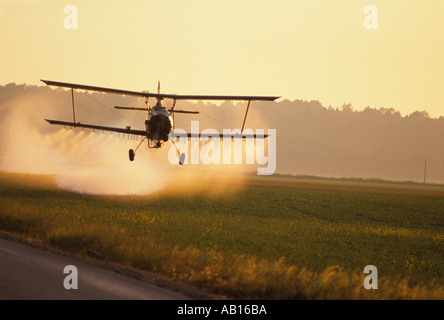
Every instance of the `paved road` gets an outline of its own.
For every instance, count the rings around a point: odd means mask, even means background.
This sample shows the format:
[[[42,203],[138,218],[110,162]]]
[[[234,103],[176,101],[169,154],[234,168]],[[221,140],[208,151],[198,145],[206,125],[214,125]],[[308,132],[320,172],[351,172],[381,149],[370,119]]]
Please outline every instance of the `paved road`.
[[[0,299],[31,299],[35,300],[58,299],[131,299],[164,300],[180,300],[189,298],[179,294],[156,286],[152,284],[119,274],[90,264],[78,258],[60,255],[39,249],[30,247],[17,242],[0,239]],[[68,274],[62,273],[67,265],[75,265],[78,272],[78,289],[65,289],[63,283]]]

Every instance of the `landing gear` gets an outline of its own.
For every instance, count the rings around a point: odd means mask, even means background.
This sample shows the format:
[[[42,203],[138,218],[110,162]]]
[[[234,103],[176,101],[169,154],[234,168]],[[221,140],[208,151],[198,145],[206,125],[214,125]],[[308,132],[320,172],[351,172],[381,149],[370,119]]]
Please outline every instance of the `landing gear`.
[[[134,161],[135,155],[135,153],[140,146],[147,137],[144,137],[135,150],[131,149],[129,151],[129,159],[130,161]]]
[[[185,160],[185,153],[181,153],[183,154],[180,154],[179,160],[179,164],[182,165],[184,164]]]
[[[134,161],[135,155],[135,153],[133,149],[130,149],[129,152],[129,159],[130,161]]]
[[[184,154],[186,153],[180,153],[180,152],[174,140],[171,140],[175,148],[176,148],[177,154],[179,157],[179,164],[182,165],[184,164],[186,155]]]

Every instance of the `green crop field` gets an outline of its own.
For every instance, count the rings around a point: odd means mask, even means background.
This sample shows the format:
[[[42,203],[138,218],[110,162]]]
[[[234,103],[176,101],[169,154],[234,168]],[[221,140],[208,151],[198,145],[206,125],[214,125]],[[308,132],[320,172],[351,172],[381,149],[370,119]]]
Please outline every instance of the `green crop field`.
[[[288,177],[249,177],[243,186],[222,194],[205,193],[189,195],[170,195],[163,193],[141,196],[98,196],[75,193],[58,189],[50,176],[38,176],[0,173],[0,229],[52,247],[81,254],[94,250],[99,258],[155,273],[175,281],[180,281],[224,297],[248,299],[444,299],[444,187],[415,185],[312,179],[299,179]],[[368,290],[363,287],[364,269],[368,265],[375,265],[378,271],[378,290]]]

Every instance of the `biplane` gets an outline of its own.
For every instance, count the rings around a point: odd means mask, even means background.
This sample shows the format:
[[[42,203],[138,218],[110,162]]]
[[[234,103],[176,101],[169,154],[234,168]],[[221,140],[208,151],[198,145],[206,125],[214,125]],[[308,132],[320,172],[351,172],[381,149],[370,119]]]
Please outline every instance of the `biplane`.
[[[228,134],[219,134],[219,138],[229,138],[233,139],[242,138],[265,138],[269,135],[244,134],[243,132],[251,101],[274,101],[280,97],[274,96],[247,96],[213,95],[188,95],[168,94],[160,93],[160,83],[159,81],[157,93],[132,91],[78,84],[61,82],[46,80],[40,80],[49,86],[55,86],[69,88],[71,89],[71,94],[73,117],[73,122],[47,119],[44,119],[52,125],[59,125],[67,127],[108,131],[144,137],[135,149],[129,149],[129,160],[134,161],[136,151],[146,139],[148,142],[148,148],[152,148],[157,149],[163,147],[165,142],[171,141],[175,146],[179,156],[179,162],[182,166],[186,154],[181,154],[175,143],[175,137],[202,137],[204,133],[174,133],[174,113],[194,114],[198,114],[198,111],[188,111],[175,109],[178,100],[227,100],[248,101],[240,135],[236,133]],[[116,109],[127,110],[144,111],[148,113],[145,121],[145,130],[140,130],[132,129],[129,125],[125,128],[108,127],[99,125],[82,123],[76,121],[74,94],[75,89],[79,90],[92,91],[133,96],[137,96],[145,99],[146,108],[115,106]],[[170,98],[173,102],[172,106],[169,110],[163,101]],[[156,102],[152,107],[149,103],[149,98],[154,98]],[[214,134],[209,134],[209,136],[214,136]]]

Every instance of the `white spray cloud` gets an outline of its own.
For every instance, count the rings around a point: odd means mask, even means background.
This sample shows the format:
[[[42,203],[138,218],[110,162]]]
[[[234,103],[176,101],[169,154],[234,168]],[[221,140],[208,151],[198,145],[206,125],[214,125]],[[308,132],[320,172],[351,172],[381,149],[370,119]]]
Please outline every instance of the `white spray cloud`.
[[[132,162],[128,161],[128,149],[137,145],[138,141],[120,139],[110,134],[91,132],[85,132],[80,130],[60,129],[47,133],[41,133],[33,122],[25,116],[19,116],[20,112],[13,112],[3,121],[2,128],[3,133],[2,146],[3,155],[0,168],[5,171],[56,175],[55,181],[60,187],[78,192],[96,194],[145,194],[157,191],[163,188],[165,179],[163,170],[159,166],[155,158],[160,158],[154,154],[148,155],[146,151],[141,148],[137,154],[137,161]]]
[[[137,151],[135,162],[130,162],[128,158],[128,150],[137,146],[140,141],[119,138],[114,134],[78,129],[67,129],[50,125],[43,119],[56,110],[48,102],[32,104],[28,98],[12,101],[2,106],[0,124],[1,133],[0,140],[0,170],[13,172],[54,175],[58,186],[65,189],[82,193],[95,194],[110,194],[123,195],[132,194],[145,195],[162,190],[171,193],[187,194],[205,191],[220,193],[228,190],[232,191],[241,185],[242,169],[237,167],[193,165],[189,166],[172,165],[168,160],[169,144],[159,150],[148,149],[145,141]],[[236,186],[231,182],[232,177],[236,179]]]

